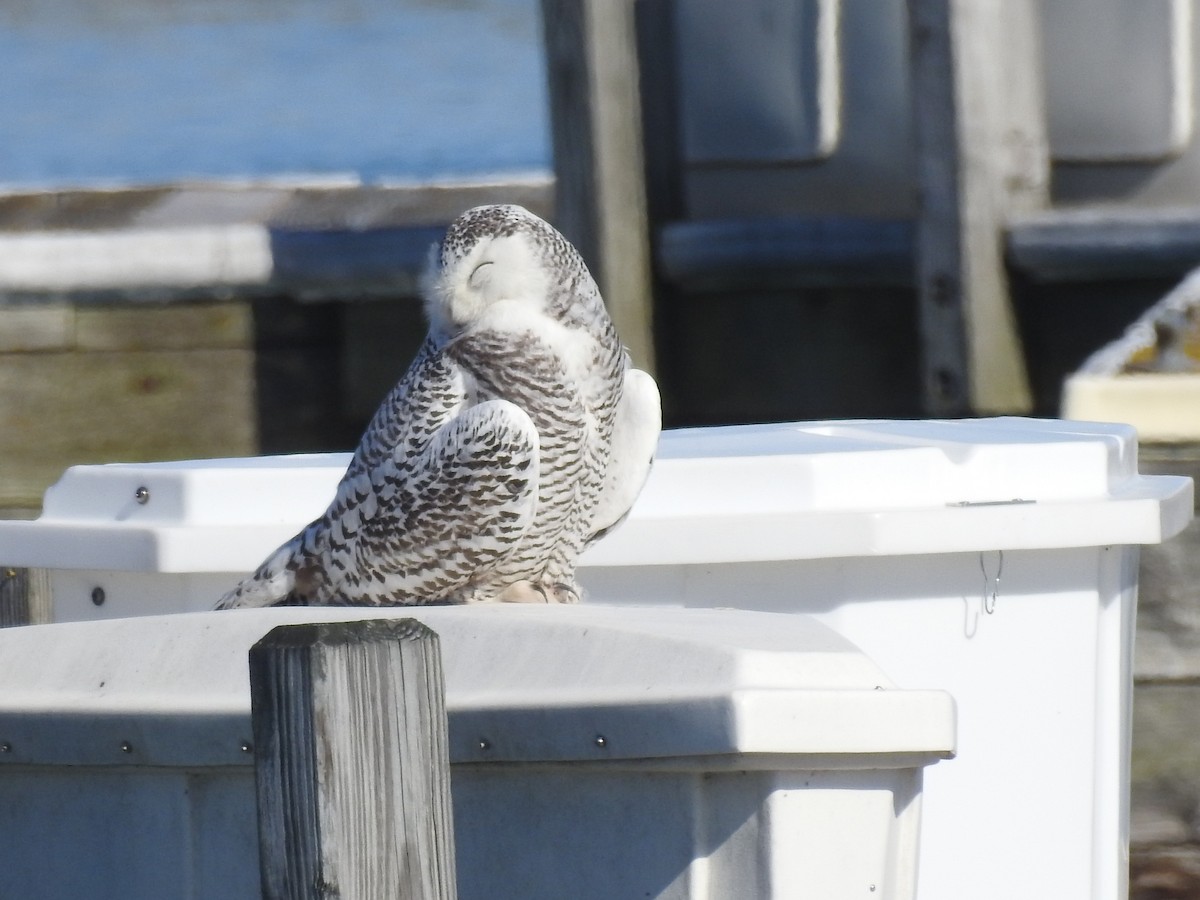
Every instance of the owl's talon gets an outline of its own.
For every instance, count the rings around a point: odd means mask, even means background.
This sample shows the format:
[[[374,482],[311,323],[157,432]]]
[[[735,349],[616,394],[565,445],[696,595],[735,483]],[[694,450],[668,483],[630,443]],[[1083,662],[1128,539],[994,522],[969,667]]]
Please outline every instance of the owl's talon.
[[[569,583],[557,582],[549,585],[528,580],[520,580],[509,585],[495,597],[497,602],[516,603],[571,604],[579,602],[580,596],[579,590]]]
[[[528,580],[520,580],[509,585],[496,596],[497,601],[505,603],[546,603],[551,602],[543,587],[539,584]]]
[[[578,603],[581,599],[579,591],[573,586],[569,584],[559,582],[554,584],[552,588],[556,596],[555,602],[562,603]]]

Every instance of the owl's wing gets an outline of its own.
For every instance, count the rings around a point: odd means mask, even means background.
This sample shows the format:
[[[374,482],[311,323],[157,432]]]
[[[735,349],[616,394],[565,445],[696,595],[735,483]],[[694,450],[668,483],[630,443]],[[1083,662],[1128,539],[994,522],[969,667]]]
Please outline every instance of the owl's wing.
[[[659,392],[653,377],[640,370],[629,368],[625,373],[621,397],[616,412],[604,485],[595,509],[585,547],[595,543],[623,522],[649,476],[661,429],[661,405]]]
[[[427,335],[405,374],[382,401],[364,432],[347,472],[347,480],[386,461],[399,451],[412,453],[416,447],[424,445],[436,431],[462,407],[467,391],[463,369]],[[343,491],[339,486],[339,496],[331,506],[331,513]]]
[[[472,584],[482,582],[524,536],[536,512],[539,447],[537,431],[528,415],[509,401],[492,400],[461,410],[441,426],[420,454],[412,456],[400,445],[392,456],[346,480],[345,488],[356,501],[340,518],[330,521],[328,577],[333,599],[369,605],[419,603],[451,599]]]
[[[269,556],[261,566],[220,600],[217,608],[266,606],[281,602],[379,602],[398,593],[429,600],[429,591],[463,576],[474,561],[487,560],[521,538],[531,521],[537,494],[538,439],[529,416],[511,404],[493,401],[464,410],[465,390],[463,371],[427,339],[405,375],[380,406],[365,433],[326,513]]]

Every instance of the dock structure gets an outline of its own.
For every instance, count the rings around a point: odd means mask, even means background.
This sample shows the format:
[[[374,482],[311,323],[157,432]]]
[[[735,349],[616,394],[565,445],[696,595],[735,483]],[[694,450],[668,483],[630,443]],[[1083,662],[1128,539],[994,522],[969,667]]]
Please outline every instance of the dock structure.
[[[670,425],[829,417],[948,415],[1014,408],[1055,415],[1064,377],[1200,262],[1200,148],[1194,112],[1195,9],[1189,1],[1064,0],[1053,4],[911,0],[903,4],[845,4],[832,0],[755,0],[756,16],[733,14],[752,5],[635,0],[544,0],[557,178],[543,177],[494,183],[409,186],[236,184],[13,192],[0,201],[0,514],[31,515],[47,485],[70,463],[349,447],[384,390],[399,376],[423,329],[415,294],[425,250],[455,213],[478,202],[517,201],[564,227],[587,254],[640,365],[654,359]],[[1145,551],[1138,661],[1141,746],[1135,752],[1135,829],[1171,859],[1195,860],[1200,838],[1172,798],[1196,792],[1197,776],[1160,751],[1192,740],[1199,640],[1191,614],[1195,530],[1172,548]],[[47,621],[50,600],[42,569],[0,569],[0,625]],[[713,107],[691,79],[734,86],[740,71],[751,88],[800,85],[782,100],[783,117],[730,120],[739,104]],[[1194,445],[1143,446],[1142,455],[1164,471],[1196,473]],[[717,27],[688,17],[698,9],[717,17]],[[768,106],[782,95],[750,90]],[[723,40],[692,44],[717,28]]]
[[[1055,412],[1062,377],[1094,348],[1114,303],[1125,303],[1131,318],[1199,260],[1200,186],[1184,166],[1199,153],[1192,127],[1191,19],[1184,2],[1163,3],[1145,11],[1136,30],[1121,3],[1107,0],[1101,17],[1085,3],[1039,4],[924,0],[862,10],[830,0],[763,2],[732,10],[720,4],[641,0],[604,4],[605,25],[585,0],[544,3],[558,175],[562,221],[587,221],[590,235],[639,219],[644,197],[654,290],[653,335],[669,411],[690,424],[731,418],[840,415],[954,415],[1009,411]],[[619,209],[596,200],[616,174],[627,193],[640,159],[628,137],[641,129],[645,182],[635,201]],[[596,60],[622,62],[621,85],[636,80],[639,95],[614,112],[615,82],[604,82]],[[1091,313],[1066,313],[1080,284],[1102,296]],[[832,369],[839,375],[823,394],[806,387]],[[794,342],[765,349],[760,341],[799,331]],[[1105,63],[1093,58],[1098,47],[1121,55]],[[752,376],[772,386],[756,391],[741,383]],[[632,21],[637,55],[630,60],[628,30]]]
[[[331,449],[352,444],[383,395],[403,373],[426,327],[416,297],[431,248],[461,210],[487,203],[516,202],[545,217],[553,216],[553,183],[547,176],[388,187],[332,185],[194,184],[169,187],[21,192],[0,196],[0,478],[0,517],[30,515],[38,509],[44,492],[69,464],[255,454],[260,451]]]
[[[917,171],[916,276],[922,355],[923,403],[929,415],[960,415],[973,412],[1028,411],[1032,403],[1004,256],[1004,234],[1011,211],[1044,206],[1048,196],[1049,160],[1045,131],[1036,12],[1033,3],[967,0],[910,0],[908,5]]]
[[[633,0],[542,0],[557,204],[557,224],[566,237],[574,243],[595,276],[618,331],[629,348],[635,365],[653,374],[655,367],[652,290],[644,167],[637,36]]]
[[[1187,64],[1194,54],[1184,2],[1148,6],[1132,31],[1120,2],[1104,0],[1105,16],[1090,15],[1081,0],[1035,9],[1027,4],[917,1],[868,8],[829,0],[760,0],[751,16],[722,4],[643,0],[546,0],[542,5],[555,177],[499,176],[492,182],[385,185],[256,182],[12,193],[0,199],[0,416],[27,423],[50,419],[7,397],[3,385],[19,378],[47,385],[47,409],[83,414],[100,406],[90,394],[72,411],[50,400],[69,396],[55,386],[87,367],[92,388],[122,398],[121,417],[189,407],[198,395],[168,389],[223,374],[215,436],[177,420],[167,432],[195,445],[176,453],[164,438],[157,456],[328,448],[351,442],[418,342],[423,325],[413,300],[428,246],[457,211],[479,202],[519,202],[559,225],[584,250],[637,364],[656,370],[669,424],[1030,410],[1053,415],[1064,376],[1200,260],[1200,190]],[[161,330],[189,333],[193,342],[162,347],[140,334],[137,353],[162,352],[127,371],[131,325],[105,313],[103,347],[80,325],[79,306],[150,306],[220,305],[224,328],[192,326],[194,312],[163,316]],[[29,509],[45,484],[45,473],[29,475],[32,491],[0,481],[0,508]],[[1119,48],[1125,33],[1130,54],[1105,67],[1089,62],[1089,47]],[[86,427],[89,447],[107,446],[106,422],[98,417]],[[270,416],[295,396],[302,404],[296,416]]]

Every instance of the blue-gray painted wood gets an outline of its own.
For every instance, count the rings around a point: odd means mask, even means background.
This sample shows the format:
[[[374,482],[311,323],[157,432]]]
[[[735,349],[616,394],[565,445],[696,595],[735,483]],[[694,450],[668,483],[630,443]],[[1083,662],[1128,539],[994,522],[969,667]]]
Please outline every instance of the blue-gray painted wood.
[[[704,291],[858,285],[907,286],[913,283],[914,226],[910,221],[837,218],[764,217],[732,220],[684,221],[667,224],[659,230],[658,263],[660,276],[670,284],[692,290]]]
[[[414,288],[416,279],[427,263],[431,248],[440,241],[446,230],[445,226],[379,228],[359,230],[341,229],[298,230],[271,228],[269,232],[274,268],[273,279],[285,286],[294,286],[305,290],[338,285],[363,291],[389,287],[406,292]]]
[[[1050,212],[1012,221],[1007,236],[1007,252],[1010,266],[1029,278],[1044,282],[1092,281],[1113,279],[1178,278],[1200,265],[1200,208],[1131,211],[1109,210],[1085,212]]]
[[[678,6],[676,16],[682,136],[689,164],[790,163],[820,161],[834,151],[839,136],[841,67],[838,57],[840,0],[742,0],[736,4],[723,0],[690,0]]]

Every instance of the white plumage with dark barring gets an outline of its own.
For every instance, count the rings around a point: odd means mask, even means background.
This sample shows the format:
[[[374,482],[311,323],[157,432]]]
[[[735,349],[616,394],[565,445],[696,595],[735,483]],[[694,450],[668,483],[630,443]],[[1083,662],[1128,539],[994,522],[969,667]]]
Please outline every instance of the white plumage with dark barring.
[[[267,558],[258,570],[221,599],[219,608],[296,604],[397,605],[491,601],[571,602],[581,596],[574,572],[581,551],[623,521],[648,476],[661,425],[659,394],[652,376],[633,368],[593,280],[576,249],[547,223],[519,206],[496,205],[469,209],[450,226],[423,287],[430,331],[409,370],[376,411],[326,512]]]

